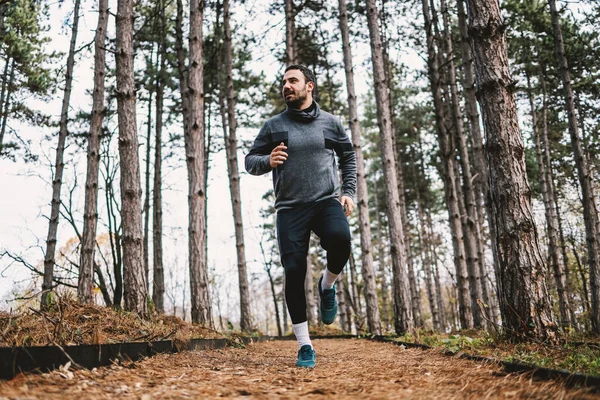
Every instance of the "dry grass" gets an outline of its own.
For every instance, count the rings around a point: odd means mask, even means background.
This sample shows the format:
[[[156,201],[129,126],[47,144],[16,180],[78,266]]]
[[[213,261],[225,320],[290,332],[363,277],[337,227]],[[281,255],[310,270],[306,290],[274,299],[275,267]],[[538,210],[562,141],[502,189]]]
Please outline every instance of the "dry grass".
[[[61,298],[49,311],[41,311],[31,308],[27,312],[15,315],[0,312],[0,346],[10,347],[21,346],[100,344],[141,341],[154,341],[167,339],[182,340],[188,340],[194,338],[216,338],[224,336],[213,330],[186,322],[177,317],[160,315],[145,320],[133,313],[114,310],[106,307],[91,305],[82,305],[73,300]]]

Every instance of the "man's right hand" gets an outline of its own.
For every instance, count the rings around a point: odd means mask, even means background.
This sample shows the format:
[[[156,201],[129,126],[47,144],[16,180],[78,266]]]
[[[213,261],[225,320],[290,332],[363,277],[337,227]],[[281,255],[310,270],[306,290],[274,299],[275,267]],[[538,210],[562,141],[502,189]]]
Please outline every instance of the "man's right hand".
[[[282,143],[273,149],[270,155],[270,167],[275,168],[279,165],[283,164],[286,160],[288,155],[284,150],[288,148],[284,145],[283,141]]]

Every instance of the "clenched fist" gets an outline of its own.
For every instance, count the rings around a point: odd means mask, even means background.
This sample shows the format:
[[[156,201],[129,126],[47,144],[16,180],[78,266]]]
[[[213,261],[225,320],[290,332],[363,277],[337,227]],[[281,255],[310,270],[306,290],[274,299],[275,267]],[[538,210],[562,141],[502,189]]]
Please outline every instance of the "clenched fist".
[[[278,164],[279,165],[283,164],[286,160],[288,155],[284,150],[288,149],[287,148],[284,144],[283,142],[273,149],[270,155],[270,165],[272,168],[276,168]]]

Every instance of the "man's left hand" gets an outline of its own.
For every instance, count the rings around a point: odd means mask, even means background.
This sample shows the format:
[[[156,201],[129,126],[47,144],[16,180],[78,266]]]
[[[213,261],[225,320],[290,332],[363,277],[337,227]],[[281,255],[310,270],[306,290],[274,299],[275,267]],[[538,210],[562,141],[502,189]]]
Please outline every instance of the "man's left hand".
[[[346,196],[342,196],[340,201],[345,213],[347,217],[351,215],[355,207],[354,201],[350,197]]]

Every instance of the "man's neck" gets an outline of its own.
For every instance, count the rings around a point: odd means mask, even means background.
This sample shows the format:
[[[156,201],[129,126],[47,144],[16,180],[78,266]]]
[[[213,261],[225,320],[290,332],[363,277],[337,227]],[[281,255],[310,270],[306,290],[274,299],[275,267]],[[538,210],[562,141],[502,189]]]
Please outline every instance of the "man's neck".
[[[305,102],[301,105],[298,108],[299,111],[304,111],[310,108],[313,104],[313,102],[312,97],[308,98],[307,98]]]

